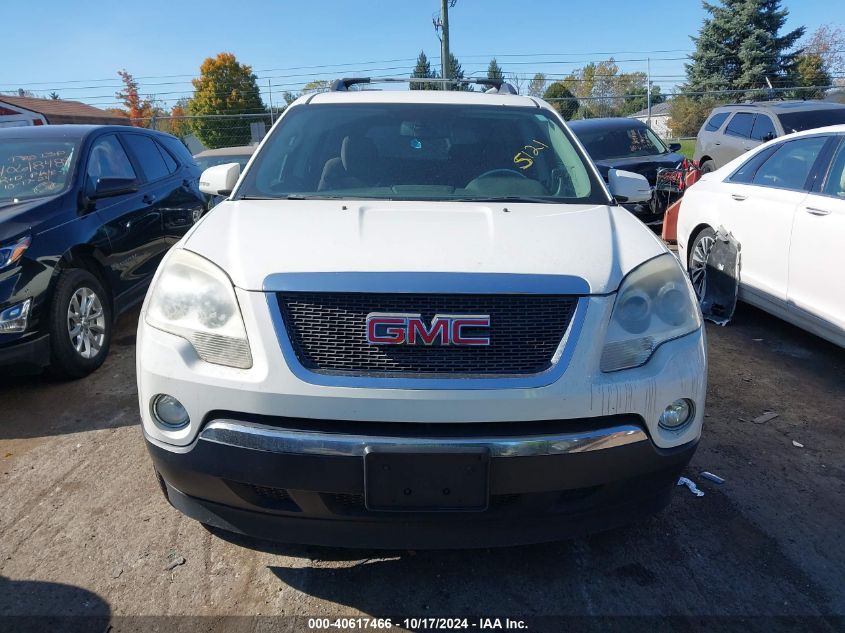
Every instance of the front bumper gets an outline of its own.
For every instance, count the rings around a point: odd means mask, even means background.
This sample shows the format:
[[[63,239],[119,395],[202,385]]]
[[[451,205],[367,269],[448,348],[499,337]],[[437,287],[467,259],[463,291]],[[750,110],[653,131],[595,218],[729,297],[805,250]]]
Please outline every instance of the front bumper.
[[[289,542],[370,547],[459,547],[525,543],[553,540],[629,522],[665,506],[680,471],[691,457],[701,433],[706,383],[706,355],[703,329],[663,344],[643,367],[610,373],[598,369],[614,296],[584,296],[581,332],[572,339],[571,355],[558,375],[534,386],[508,386],[507,382],[478,385],[459,379],[435,386],[413,388],[406,379],[393,387],[362,379],[359,384],[321,384],[291,367],[281,347],[265,294],[236,289],[254,359],[251,369],[237,369],[204,363],[186,340],[145,325],[142,311],[137,340],[138,388],[143,428],[152,458],[170,502],[190,517],[232,531]],[[469,445],[490,450],[489,507],[479,512],[386,512],[366,509],[363,448],[388,441],[398,450],[433,442],[433,449],[443,448],[447,437],[460,448]],[[173,432],[153,423],[149,404],[156,394],[169,394],[180,400],[190,415],[190,424]],[[695,418],[679,431],[668,431],[657,424],[664,407],[680,397],[696,402]],[[505,454],[496,447],[501,438],[536,451]],[[619,425],[633,428],[637,441],[616,443]],[[586,431],[598,433],[598,441],[573,438]],[[226,424],[240,427],[234,438]],[[596,450],[568,450],[585,444]],[[348,448],[336,451],[338,441]],[[322,447],[315,454],[308,445]]]
[[[48,365],[50,361],[50,342],[48,333],[15,341],[0,348],[0,367],[17,366],[39,369]]]
[[[448,424],[354,423],[265,417],[249,420],[220,417],[207,422],[195,443],[176,452],[147,437],[147,445],[169,501],[187,516],[226,530],[283,542],[346,547],[409,548],[483,547],[533,543],[564,538],[621,525],[656,512],[666,504],[678,476],[695,451],[696,441],[671,449],[657,449],[636,416],[613,416],[601,419],[546,421],[539,423]],[[480,449],[489,451],[489,505],[482,511],[403,512],[370,510],[367,503],[365,455],[369,450],[440,452]]]

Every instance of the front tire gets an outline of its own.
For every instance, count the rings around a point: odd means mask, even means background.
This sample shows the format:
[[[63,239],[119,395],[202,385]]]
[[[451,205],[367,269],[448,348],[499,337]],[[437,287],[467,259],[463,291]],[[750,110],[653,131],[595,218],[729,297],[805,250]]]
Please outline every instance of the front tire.
[[[690,246],[689,251],[688,272],[699,302],[701,301],[706,291],[706,277],[707,259],[715,241],[715,232],[712,228],[708,227],[700,231],[695,237]]]
[[[700,169],[701,173],[704,174],[713,172],[717,170],[717,166],[713,160],[706,160],[701,164]]]
[[[51,373],[62,378],[81,378],[91,373],[102,365],[108,353],[112,336],[113,322],[110,298],[98,278],[85,269],[68,269],[60,274],[54,293],[50,313]]]

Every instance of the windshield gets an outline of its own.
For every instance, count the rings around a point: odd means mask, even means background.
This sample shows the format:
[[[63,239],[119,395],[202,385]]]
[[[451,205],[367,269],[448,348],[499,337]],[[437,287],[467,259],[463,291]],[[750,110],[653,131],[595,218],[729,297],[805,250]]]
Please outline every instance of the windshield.
[[[220,155],[204,157],[194,157],[195,163],[203,170],[207,169],[214,166],[225,164],[238,163],[243,170],[249,160],[250,156],[246,155],[238,154],[236,155],[220,156]]]
[[[576,134],[587,150],[593,160],[601,160],[659,155],[669,151],[662,142],[648,127],[633,126],[629,128],[593,129],[576,130]]]
[[[544,202],[609,202],[587,163],[553,115],[535,107],[423,104],[330,104],[298,106],[289,111],[258,152],[234,198],[359,198],[405,200],[464,200],[521,199]]]
[[[777,114],[786,133],[798,132],[816,128],[845,123],[845,107],[840,107],[827,110],[815,110]]]
[[[67,188],[70,174],[76,153],[76,144],[65,140],[59,141],[44,140],[32,141],[17,139],[2,139],[0,143],[0,201],[17,201],[59,194]]]

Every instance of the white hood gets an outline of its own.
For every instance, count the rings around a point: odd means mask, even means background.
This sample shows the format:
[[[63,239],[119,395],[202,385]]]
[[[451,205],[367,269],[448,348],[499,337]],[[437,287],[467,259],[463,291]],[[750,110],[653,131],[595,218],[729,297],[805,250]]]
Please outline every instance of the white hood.
[[[225,201],[213,209],[186,238],[182,245],[216,263],[229,274],[235,285],[245,290],[260,291],[267,276],[277,273],[326,272],[440,272],[568,275],[583,278],[594,295],[616,291],[624,275],[643,261],[667,251],[659,239],[623,208],[598,205],[516,204],[372,201]]]

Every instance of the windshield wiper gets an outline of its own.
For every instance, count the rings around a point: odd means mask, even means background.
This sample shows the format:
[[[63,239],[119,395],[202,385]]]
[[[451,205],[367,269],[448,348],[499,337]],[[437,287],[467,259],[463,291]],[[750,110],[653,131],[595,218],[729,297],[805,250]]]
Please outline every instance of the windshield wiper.
[[[524,203],[540,203],[559,204],[564,202],[560,200],[539,197],[525,196],[494,196],[492,197],[476,197],[454,198],[445,198],[441,201],[474,202],[501,202]]]

